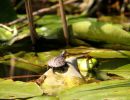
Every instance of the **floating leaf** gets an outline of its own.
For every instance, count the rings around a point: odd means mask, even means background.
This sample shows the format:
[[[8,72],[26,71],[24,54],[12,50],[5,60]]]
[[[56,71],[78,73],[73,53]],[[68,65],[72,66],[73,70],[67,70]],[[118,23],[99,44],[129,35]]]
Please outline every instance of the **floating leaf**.
[[[45,52],[41,52],[37,54],[39,56],[35,56],[35,53],[31,52],[20,52],[15,54],[11,54],[14,56],[15,62],[15,67],[23,69],[30,71],[35,72],[37,73],[42,72],[46,69],[47,61],[51,58],[59,54],[60,52],[61,51],[57,51],[53,50],[55,51]],[[7,55],[5,56],[0,58],[0,64],[7,65],[5,66],[10,66],[10,63],[11,55]]]
[[[9,99],[22,98],[26,98],[31,97],[38,96],[42,95],[43,92],[37,84],[33,82],[25,82],[17,81],[15,82],[11,80],[7,80],[3,81],[4,80],[0,81],[0,99]]]
[[[130,98],[130,80],[115,80],[111,81],[106,81],[97,83],[87,84],[82,85],[77,87],[66,90],[60,93],[58,96],[60,99],[61,100],[72,100],[76,99],[83,100],[106,100],[104,99],[109,100],[129,100]]]
[[[130,59],[107,59],[105,60],[100,62],[98,70],[102,72],[109,73],[110,74],[114,74],[122,77],[128,79],[130,79]]]
[[[130,45],[130,36],[129,32],[128,32],[124,30],[119,26],[115,24],[106,23],[100,22],[82,21],[80,22],[75,23],[72,25],[73,33],[74,31],[74,36],[75,36],[80,39],[87,40],[89,40],[97,42],[111,43],[114,44],[129,45]]]
[[[89,56],[97,58],[130,58],[130,51],[126,50],[118,50],[104,49],[98,49],[90,47],[80,46],[78,47],[67,49],[67,53],[68,52],[71,54],[79,55],[83,55],[83,54],[87,56],[89,55]]]

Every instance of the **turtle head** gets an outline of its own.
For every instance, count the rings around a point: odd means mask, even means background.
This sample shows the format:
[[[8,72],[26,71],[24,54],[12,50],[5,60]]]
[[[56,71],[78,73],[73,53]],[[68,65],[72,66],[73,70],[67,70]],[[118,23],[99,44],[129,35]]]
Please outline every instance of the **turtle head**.
[[[66,50],[63,50],[60,55],[61,56],[65,57],[65,56],[67,52]]]

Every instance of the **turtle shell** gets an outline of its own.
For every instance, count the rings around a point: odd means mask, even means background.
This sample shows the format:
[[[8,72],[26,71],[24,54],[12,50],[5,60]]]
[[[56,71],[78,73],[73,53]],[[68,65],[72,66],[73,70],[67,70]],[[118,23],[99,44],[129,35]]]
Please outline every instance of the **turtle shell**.
[[[65,58],[62,56],[59,56],[55,57],[49,60],[48,62],[48,66],[53,67],[60,67],[64,66],[66,62],[65,63]]]

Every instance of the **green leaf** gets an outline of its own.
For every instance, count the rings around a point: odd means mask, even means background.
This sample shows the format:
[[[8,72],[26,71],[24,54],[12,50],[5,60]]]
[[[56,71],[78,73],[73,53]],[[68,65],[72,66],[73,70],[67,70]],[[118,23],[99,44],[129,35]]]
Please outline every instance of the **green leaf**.
[[[107,81],[96,83],[86,84],[73,88],[66,90],[60,93],[58,96],[60,99],[61,100],[72,100],[76,99],[83,100],[105,100],[103,99],[112,100],[129,100],[130,98],[130,80],[114,80],[112,81]]]
[[[130,58],[130,51],[124,50],[118,50],[104,49],[91,48],[91,47],[80,46],[78,47],[67,49],[67,53],[68,52],[71,54],[82,55],[83,54],[87,56],[89,55],[89,56],[97,58]]]
[[[38,96],[42,95],[43,92],[37,84],[33,82],[27,82],[27,83],[19,81],[13,82],[15,81],[9,80],[2,81],[4,80],[0,81],[0,99],[9,99],[22,98],[26,98],[31,97]]]
[[[13,36],[13,34],[5,29],[0,27],[0,41],[5,41],[10,40]]]
[[[30,71],[35,72],[37,73],[42,72],[46,69],[47,61],[51,58],[55,56],[59,55],[62,50],[51,50],[53,51],[44,52],[40,52],[36,54],[39,56],[35,56],[35,53],[31,52],[20,52],[13,54],[12,54],[16,60],[15,59],[16,63],[15,61],[15,67],[23,69]],[[86,47],[81,46],[83,47],[78,47],[67,49],[66,49],[68,53],[73,54],[79,55],[83,55],[83,54],[87,56],[90,55],[91,57],[100,58],[130,58],[130,51],[122,50],[117,50],[119,51],[114,50],[104,49],[94,49],[93,47],[93,49]],[[0,63],[3,67],[3,65],[10,66],[10,63],[11,55],[5,55],[5,56],[0,58]]]
[[[130,45],[130,36],[129,32],[126,31],[122,29],[123,28],[115,24],[106,23],[100,22],[84,21],[80,21],[80,22],[75,23],[72,25],[73,33],[74,31],[74,36],[78,37],[77,38],[85,40],[89,40],[97,42],[109,43],[116,44],[126,45]]]
[[[98,69],[99,71],[111,74],[114,74],[122,77],[128,79],[130,79],[130,59],[108,59],[101,61]]]
[[[9,67],[10,65],[10,59],[13,57],[10,55],[14,55],[13,56],[15,59],[15,67],[26,70],[37,73],[42,72],[46,70],[46,66],[44,65],[47,65],[47,61],[51,58],[61,53],[60,49],[59,51],[54,50],[54,51],[45,52],[41,52],[37,53],[38,57],[37,55],[36,57],[34,52],[20,52],[13,54],[8,55],[4,55],[6,56],[0,58],[0,64],[5,65]]]
[[[45,16],[39,20],[38,19],[37,24],[43,26],[39,28],[37,28],[37,31],[40,36],[44,36],[44,38],[51,39],[57,39],[61,41],[59,42],[63,42],[64,38],[61,19],[59,16],[55,15],[47,15]],[[70,36],[72,35],[71,28],[70,24],[71,25],[76,22],[83,21],[87,20],[85,19],[87,18],[83,16],[75,16],[77,17],[73,16],[69,16],[67,20],[68,20],[68,25]],[[95,21],[95,19],[89,19],[88,17],[87,21],[88,20]]]

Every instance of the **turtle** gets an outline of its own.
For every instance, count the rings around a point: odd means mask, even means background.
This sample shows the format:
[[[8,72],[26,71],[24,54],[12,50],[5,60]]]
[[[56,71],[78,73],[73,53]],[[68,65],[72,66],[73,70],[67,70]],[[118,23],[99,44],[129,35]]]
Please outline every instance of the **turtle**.
[[[65,57],[66,51],[64,50],[65,51],[61,51],[63,52],[59,55],[50,59],[48,62],[48,66],[52,68],[53,70],[53,68],[57,68],[62,67],[66,65]]]

